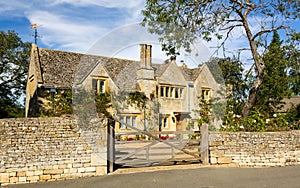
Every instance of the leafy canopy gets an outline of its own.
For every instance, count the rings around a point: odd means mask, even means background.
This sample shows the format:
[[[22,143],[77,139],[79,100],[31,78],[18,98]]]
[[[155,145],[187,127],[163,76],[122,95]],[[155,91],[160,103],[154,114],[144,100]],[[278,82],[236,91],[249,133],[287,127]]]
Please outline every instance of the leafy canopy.
[[[18,36],[14,31],[10,31],[6,32],[0,31],[0,105],[0,118],[9,117],[20,116],[20,105],[17,100],[25,93],[26,81],[28,69],[30,50],[30,43],[24,43]]]
[[[160,40],[163,50],[167,51],[169,55],[177,56],[179,48],[183,47],[189,51],[194,41],[199,37],[209,42],[214,37],[222,41],[217,48],[225,47],[225,43],[234,33],[237,29],[248,42],[255,68],[255,79],[249,91],[248,99],[244,106],[242,113],[244,118],[246,118],[254,104],[260,87],[263,81],[265,72],[265,64],[262,52],[259,48],[264,46],[258,46],[267,34],[277,30],[284,29],[291,31],[289,27],[289,21],[300,18],[300,1],[296,0],[196,0],[147,0],[145,10],[142,12],[144,16],[142,24],[148,28],[150,32],[160,35]]]

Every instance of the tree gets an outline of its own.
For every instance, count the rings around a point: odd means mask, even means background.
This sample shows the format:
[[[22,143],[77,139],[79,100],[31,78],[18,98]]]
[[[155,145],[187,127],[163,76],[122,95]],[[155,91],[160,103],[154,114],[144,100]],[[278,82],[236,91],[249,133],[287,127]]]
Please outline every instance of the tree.
[[[160,39],[163,49],[176,56],[176,52],[174,48],[178,49],[183,47],[190,51],[191,45],[196,38],[200,37],[208,41],[215,37],[222,40],[220,47],[224,47],[226,41],[231,36],[232,32],[239,28],[243,29],[244,35],[249,44],[255,67],[256,72],[255,81],[250,90],[247,102],[246,102],[242,112],[245,119],[248,115],[250,110],[254,104],[256,99],[257,93],[264,79],[265,68],[265,64],[257,42],[269,33],[281,29],[288,29],[286,21],[299,18],[300,2],[296,0],[216,0],[204,0],[190,1],[176,0],[172,1],[168,0],[147,0],[145,10],[143,10],[144,19],[142,25],[147,26],[150,32],[160,35]],[[253,22],[260,20],[259,24],[260,28],[257,32],[255,28],[250,26]]]
[[[282,46],[282,42],[280,39],[278,32],[275,31],[271,42],[267,49],[267,53],[264,55],[263,60],[265,64],[265,74],[264,79],[260,88],[257,94],[257,99],[254,106],[258,106],[266,112],[272,112],[276,109],[280,109],[280,105],[283,98],[289,96],[291,92],[290,88],[288,75],[287,73],[288,63],[286,53]]]
[[[288,73],[289,77],[289,81],[292,91],[292,95],[300,95],[300,32],[298,33],[293,33],[292,38],[288,41],[288,45],[284,46],[286,52],[288,63],[289,69]]]
[[[13,30],[6,33],[0,30],[0,118],[20,116],[21,110],[21,105],[18,100],[25,92],[26,80],[28,69],[30,50],[30,43],[24,43]]]
[[[247,85],[245,79],[243,78],[243,74],[244,68],[242,67],[242,63],[237,59],[231,58],[227,57],[229,58],[213,58],[208,62],[206,62],[207,65],[214,76],[214,77],[219,84],[224,84],[226,87],[226,91],[227,107],[228,109],[231,105],[232,106],[234,107],[230,109],[236,114],[241,114],[241,110],[243,106],[246,96],[247,89]]]

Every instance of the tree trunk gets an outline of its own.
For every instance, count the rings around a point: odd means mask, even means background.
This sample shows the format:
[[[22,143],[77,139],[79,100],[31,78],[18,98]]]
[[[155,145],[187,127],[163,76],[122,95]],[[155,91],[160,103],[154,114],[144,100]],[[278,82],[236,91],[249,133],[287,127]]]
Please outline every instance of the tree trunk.
[[[257,79],[253,85],[250,90],[248,99],[242,111],[243,118],[245,119],[247,118],[249,113],[255,102],[257,95],[257,93],[263,81],[265,66],[263,61],[258,52],[257,47],[255,43],[254,39],[249,26],[248,23],[246,15],[244,15],[243,20],[243,25],[245,29],[246,33],[249,43],[253,58],[257,73]]]
[[[247,118],[249,113],[255,102],[257,94],[258,91],[260,86],[261,86],[263,79],[260,77],[258,77],[256,81],[252,87],[249,93],[249,96],[247,101],[242,110],[242,114],[245,119]]]

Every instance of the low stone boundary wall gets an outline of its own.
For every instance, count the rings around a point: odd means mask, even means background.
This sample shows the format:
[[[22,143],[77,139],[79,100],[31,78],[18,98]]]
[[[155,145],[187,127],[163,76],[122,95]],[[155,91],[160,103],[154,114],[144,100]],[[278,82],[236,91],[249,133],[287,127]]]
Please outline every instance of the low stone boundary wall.
[[[220,132],[209,132],[209,158],[210,164],[228,164],[232,166],[245,166],[252,167],[275,166],[296,165],[300,165],[300,131],[291,131],[287,132]]]
[[[104,135],[106,131],[105,127],[101,128],[102,133],[83,131],[79,128],[75,119],[68,117],[63,118],[29,118],[7,119],[0,119],[0,126],[0,185],[19,183],[29,183],[43,181],[49,181],[61,179],[67,179],[81,177],[101,175],[107,173],[106,148],[106,136]],[[96,135],[99,139],[93,139]]]

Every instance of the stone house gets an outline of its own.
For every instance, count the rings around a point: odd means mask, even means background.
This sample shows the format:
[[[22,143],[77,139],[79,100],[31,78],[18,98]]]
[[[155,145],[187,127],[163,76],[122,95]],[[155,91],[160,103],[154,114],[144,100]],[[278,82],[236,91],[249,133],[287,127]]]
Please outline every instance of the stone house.
[[[129,106],[127,109],[122,109],[119,113],[120,120],[142,129],[149,119],[153,118],[157,118],[157,124],[154,128],[164,131],[185,130],[187,124],[197,119],[198,115],[193,111],[199,108],[199,97],[205,100],[209,100],[216,96],[219,86],[215,80],[209,69],[205,64],[200,67],[194,68],[189,68],[182,61],[180,66],[176,64],[175,60],[171,60],[168,64],[157,64],[152,61],[152,45],[140,44],[140,61],[90,55],[52,50],[40,48],[33,44],[31,51],[30,61],[26,92],[26,117],[35,116],[40,116],[43,109],[50,109],[54,107],[51,103],[51,99],[46,99],[42,94],[46,91],[52,95],[52,101],[59,91],[70,90],[74,87],[74,82],[79,83],[88,90],[93,90],[98,93],[108,92],[117,93],[122,93],[119,91],[134,92],[143,92],[149,98],[154,98],[157,103],[155,114],[150,115],[143,109]],[[124,125],[117,123],[116,130],[130,131]],[[155,107],[151,105],[147,107],[154,108]]]

